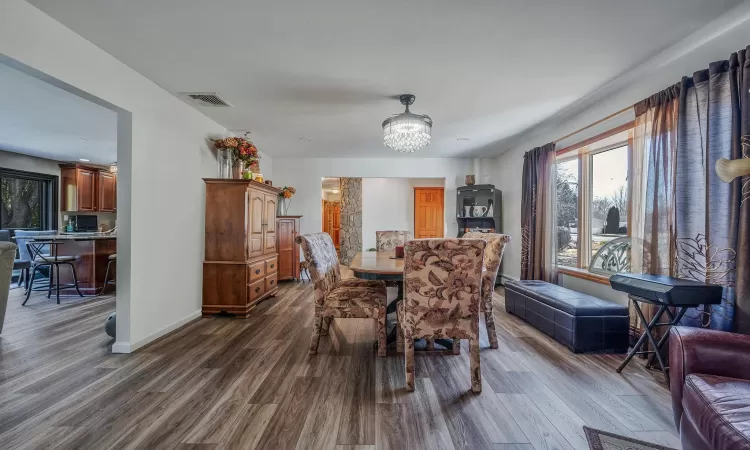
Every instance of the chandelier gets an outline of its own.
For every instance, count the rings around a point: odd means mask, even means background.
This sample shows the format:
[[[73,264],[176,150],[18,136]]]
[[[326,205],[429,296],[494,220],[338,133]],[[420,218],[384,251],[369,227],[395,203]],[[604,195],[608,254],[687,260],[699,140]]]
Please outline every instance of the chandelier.
[[[382,125],[383,129],[383,133],[384,145],[396,151],[410,153],[429,145],[431,138],[432,119],[426,115],[422,115],[414,114],[409,111],[409,106],[413,104],[415,100],[415,96],[410,94],[404,94],[399,97],[400,103],[406,106],[405,112],[393,116],[385,120]]]

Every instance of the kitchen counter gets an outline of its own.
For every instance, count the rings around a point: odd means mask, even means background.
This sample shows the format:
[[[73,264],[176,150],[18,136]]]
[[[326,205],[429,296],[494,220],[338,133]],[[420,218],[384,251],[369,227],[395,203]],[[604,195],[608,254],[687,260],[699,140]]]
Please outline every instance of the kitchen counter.
[[[96,240],[100,240],[117,239],[117,234],[95,233],[60,233],[62,234],[32,236],[34,240],[70,240],[79,241]]]
[[[116,253],[116,236],[102,233],[71,233],[67,234],[54,234],[34,236],[33,239],[37,241],[54,241],[61,242],[53,247],[58,256],[75,256],[74,264],[80,290],[86,295],[97,295],[104,287],[104,278],[109,260],[109,256]],[[59,273],[61,283],[66,284],[72,283],[72,271],[63,265]],[[75,294],[75,289],[61,289],[62,293],[70,295]],[[115,278],[116,268],[114,264],[109,275],[110,280]]]

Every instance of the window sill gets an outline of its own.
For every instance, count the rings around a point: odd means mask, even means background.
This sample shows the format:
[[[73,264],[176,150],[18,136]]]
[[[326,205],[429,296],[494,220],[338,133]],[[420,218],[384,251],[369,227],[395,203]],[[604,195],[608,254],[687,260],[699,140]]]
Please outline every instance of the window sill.
[[[568,267],[562,267],[558,266],[557,271],[565,275],[586,280],[605,285],[610,286],[609,277],[603,275],[592,273],[585,269],[576,268]]]

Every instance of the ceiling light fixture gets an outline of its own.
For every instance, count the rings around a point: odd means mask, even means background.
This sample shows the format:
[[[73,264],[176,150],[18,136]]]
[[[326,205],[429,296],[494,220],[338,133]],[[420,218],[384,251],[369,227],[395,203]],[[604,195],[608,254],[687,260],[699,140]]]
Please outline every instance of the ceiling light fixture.
[[[405,112],[393,116],[385,120],[382,125],[383,129],[383,133],[384,145],[399,152],[411,153],[425,147],[430,144],[431,138],[432,119],[426,115],[421,115],[410,113],[409,106],[415,102],[415,96],[410,94],[404,94],[399,97],[400,103],[406,106]]]
[[[79,158],[79,161],[84,162],[90,162],[90,160],[88,159],[83,158]]]

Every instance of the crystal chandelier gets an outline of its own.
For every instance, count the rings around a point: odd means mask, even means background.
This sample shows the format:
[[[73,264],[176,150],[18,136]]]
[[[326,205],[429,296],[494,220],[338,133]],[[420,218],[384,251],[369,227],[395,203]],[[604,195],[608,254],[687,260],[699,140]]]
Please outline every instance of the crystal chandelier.
[[[407,107],[405,111],[385,120],[382,125],[383,131],[384,145],[396,151],[410,153],[429,145],[431,138],[432,119],[429,116],[414,114],[409,111],[409,106],[413,104],[415,100],[415,96],[410,94],[404,94],[399,97],[400,102]]]

